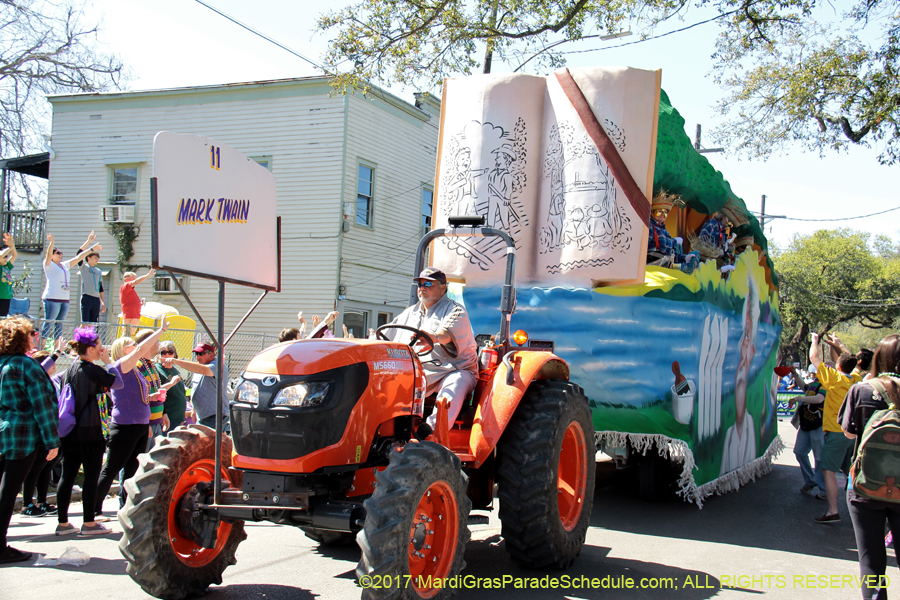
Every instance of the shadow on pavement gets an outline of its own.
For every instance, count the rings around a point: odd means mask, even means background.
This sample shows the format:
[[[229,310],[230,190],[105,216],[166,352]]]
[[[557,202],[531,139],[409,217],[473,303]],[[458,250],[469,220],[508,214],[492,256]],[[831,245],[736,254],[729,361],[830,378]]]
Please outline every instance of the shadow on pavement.
[[[235,584],[210,587],[207,594],[202,597],[209,600],[250,600],[255,599],[276,600],[310,600],[321,596],[306,589],[290,586],[262,584]]]
[[[721,543],[857,562],[855,538],[843,494],[838,503],[842,523],[826,525],[815,523],[813,519],[827,511],[827,502],[810,495],[798,493],[802,482],[798,466],[774,464],[770,473],[742,487],[739,491],[707,498],[702,509],[677,497],[658,503],[643,502],[637,496],[637,484],[630,481],[635,471],[598,472],[591,526],[634,534]]]
[[[460,591],[459,598],[510,598],[523,599],[534,598],[625,599],[655,599],[675,597],[688,600],[701,600],[713,597],[720,591],[719,580],[710,574],[700,571],[681,569],[670,565],[609,557],[609,548],[585,545],[575,563],[566,570],[531,570],[520,567],[505,553],[501,536],[495,535],[483,540],[474,540],[467,545],[465,557],[467,565],[462,575],[465,588]],[[553,589],[554,577],[557,582],[558,589]]]

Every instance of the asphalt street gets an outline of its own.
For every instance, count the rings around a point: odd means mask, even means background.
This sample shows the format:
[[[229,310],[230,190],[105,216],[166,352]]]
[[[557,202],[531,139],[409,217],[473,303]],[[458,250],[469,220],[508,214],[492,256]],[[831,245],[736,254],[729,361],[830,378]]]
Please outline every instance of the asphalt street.
[[[794,431],[786,421],[779,426],[786,449],[776,460],[772,472],[736,492],[709,499],[701,509],[676,499],[650,505],[638,500],[632,472],[605,473],[599,477],[590,529],[580,557],[569,570],[532,572],[517,567],[505,552],[496,514],[484,525],[473,525],[461,585],[482,587],[459,590],[457,597],[467,599],[660,599],[751,598],[830,600],[861,598],[855,579],[858,573],[853,532],[844,500],[840,500],[841,523],[825,525],[814,523],[813,518],[825,511],[825,502],[798,492],[802,482],[792,452]],[[265,599],[270,600],[303,600],[315,598],[359,598],[355,573],[360,551],[355,547],[319,547],[296,529],[264,523],[247,523],[248,539],[238,548],[236,565],[225,571],[223,585],[212,587],[206,597],[211,600]],[[0,568],[0,598],[23,600],[69,600],[84,597],[124,600],[149,598],[125,573],[125,563],[116,546],[122,530],[114,520],[112,536],[55,538],[55,519],[14,516],[9,533],[11,545],[56,559],[69,547],[75,547],[92,557],[85,567],[34,566],[34,561]],[[900,573],[892,557],[888,573],[892,597],[900,597]],[[73,505],[72,522],[80,524],[80,505]],[[107,499],[105,509],[116,508],[116,499]],[[536,589],[516,589],[517,585],[547,586]],[[483,589],[496,584],[506,587]]]

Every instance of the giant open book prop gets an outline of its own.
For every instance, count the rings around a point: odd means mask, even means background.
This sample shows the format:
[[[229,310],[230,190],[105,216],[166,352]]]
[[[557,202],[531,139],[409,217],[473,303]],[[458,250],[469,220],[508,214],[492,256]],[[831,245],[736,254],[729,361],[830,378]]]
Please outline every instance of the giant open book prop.
[[[446,80],[444,87],[436,202],[433,221],[436,228],[447,227],[449,215],[486,215],[488,225],[508,232],[517,244],[517,282],[588,287],[594,282],[625,282],[643,279],[646,256],[649,201],[652,191],[661,72],[620,67],[610,68],[595,67],[560,71],[549,77],[525,75],[488,75]],[[506,247],[499,238],[442,238],[435,244],[433,264],[471,286],[489,286],[502,281]]]

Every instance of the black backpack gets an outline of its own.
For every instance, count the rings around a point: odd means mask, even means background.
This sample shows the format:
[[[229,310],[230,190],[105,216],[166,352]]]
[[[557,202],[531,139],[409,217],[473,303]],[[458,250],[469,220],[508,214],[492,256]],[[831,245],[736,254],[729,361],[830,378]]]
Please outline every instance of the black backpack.
[[[823,424],[823,417],[822,404],[811,404],[804,402],[800,402],[800,406],[797,409],[799,416],[799,425],[801,430],[806,431],[811,431],[821,428]],[[821,385],[817,383],[810,384],[805,396],[813,396],[819,393]]]

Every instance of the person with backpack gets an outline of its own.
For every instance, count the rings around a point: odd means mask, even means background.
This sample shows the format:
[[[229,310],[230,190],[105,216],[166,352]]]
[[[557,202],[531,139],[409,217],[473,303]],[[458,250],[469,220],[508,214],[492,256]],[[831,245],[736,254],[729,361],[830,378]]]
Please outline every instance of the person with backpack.
[[[0,564],[26,561],[33,557],[31,553],[18,550],[7,545],[7,534],[17,496],[34,461],[38,459],[38,446],[42,445],[48,450],[41,460],[51,460],[56,457],[60,443],[57,431],[57,412],[54,387],[49,378],[38,363],[25,354],[33,350],[36,334],[32,323],[24,318],[14,317],[0,320]]]
[[[796,369],[792,367],[794,380],[804,389],[805,395],[790,399],[789,404],[792,408],[795,402],[800,403],[791,420],[791,424],[797,429],[797,435],[794,447],[794,454],[800,466],[804,484],[799,491],[804,494],[809,493],[818,486],[818,498],[826,499],[824,478],[821,468],[820,462],[824,439],[822,406],[826,397],[821,390],[821,385],[815,378],[808,384],[803,383],[803,379]],[[809,461],[809,451],[812,450],[816,466],[814,471]]]
[[[846,437],[857,440],[856,455],[851,472],[852,484],[848,491],[848,506],[857,544],[860,568],[862,597],[866,600],[887,600],[887,555],[884,540],[884,529],[887,522],[895,540],[900,533],[900,471],[896,466],[900,461],[900,335],[885,336],[874,352],[870,378],[851,387],[842,406],[839,418]],[[895,545],[895,556],[900,563],[900,556]]]
[[[58,524],[55,532],[57,536],[74,534],[91,535],[103,534],[111,532],[97,520],[93,511],[106,443],[103,433],[101,415],[98,397],[120,384],[116,377],[95,363],[99,360],[108,365],[111,361],[108,352],[93,329],[88,326],[75,328],[74,338],[68,345],[77,353],[78,358],[60,379],[60,423],[67,417],[67,407],[71,406],[71,419],[75,422],[67,434],[62,436],[63,472],[57,488]],[[75,479],[81,467],[85,473],[82,485],[83,513],[83,524],[80,530],[68,522],[68,511]]]

